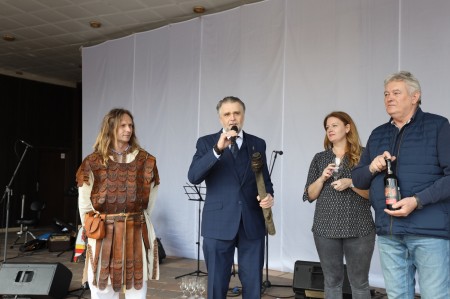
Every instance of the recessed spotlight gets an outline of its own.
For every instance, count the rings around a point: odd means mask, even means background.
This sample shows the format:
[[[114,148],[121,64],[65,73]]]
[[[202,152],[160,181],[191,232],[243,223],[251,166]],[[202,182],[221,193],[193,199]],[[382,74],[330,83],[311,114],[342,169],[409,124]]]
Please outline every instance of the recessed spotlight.
[[[10,34],[4,34],[3,36],[3,40],[10,42],[15,41],[16,38],[12,35]]]
[[[95,28],[100,28],[102,25],[102,23],[98,21],[97,21],[93,20],[95,21],[90,21],[89,23],[90,27]]]
[[[200,14],[205,12],[206,11],[205,7],[201,6],[194,6],[193,8],[193,12],[198,13]]]

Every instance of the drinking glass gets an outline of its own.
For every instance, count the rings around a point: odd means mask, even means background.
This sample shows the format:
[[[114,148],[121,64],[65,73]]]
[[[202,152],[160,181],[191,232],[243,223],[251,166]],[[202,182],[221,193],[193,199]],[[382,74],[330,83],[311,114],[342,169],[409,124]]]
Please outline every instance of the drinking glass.
[[[203,294],[206,290],[206,282],[204,277],[200,277],[202,278],[199,278],[197,288],[199,295],[198,299],[205,299],[205,297],[203,297]]]
[[[189,278],[188,289],[190,295],[189,299],[194,299],[196,298],[197,284],[197,278],[195,277],[191,277],[193,278]]]
[[[334,170],[333,171],[332,175],[335,181],[340,177],[341,173],[341,169],[340,165],[341,163],[341,159],[338,157],[336,157],[334,162],[335,166]]]
[[[180,288],[182,292],[182,296],[179,298],[187,298],[189,297],[185,294],[188,289],[188,282],[187,277],[182,277],[180,283]]]

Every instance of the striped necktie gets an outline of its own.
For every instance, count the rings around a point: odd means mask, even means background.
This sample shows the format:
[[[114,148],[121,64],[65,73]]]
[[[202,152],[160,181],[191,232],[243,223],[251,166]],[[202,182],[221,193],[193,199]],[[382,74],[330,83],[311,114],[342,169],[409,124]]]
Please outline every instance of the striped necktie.
[[[239,150],[238,146],[236,142],[232,143],[230,148],[231,152],[232,153],[234,158],[236,158]]]

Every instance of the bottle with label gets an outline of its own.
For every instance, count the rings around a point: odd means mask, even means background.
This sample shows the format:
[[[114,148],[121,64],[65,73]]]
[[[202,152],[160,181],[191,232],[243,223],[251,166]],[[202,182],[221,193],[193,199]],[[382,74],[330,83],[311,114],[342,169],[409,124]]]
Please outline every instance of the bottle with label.
[[[392,169],[391,163],[391,159],[386,159],[385,158],[387,167],[386,172],[385,179],[384,177],[385,188],[386,208],[390,210],[397,210],[400,208],[393,208],[392,205],[396,203],[399,199],[399,191],[398,182],[397,178]]]

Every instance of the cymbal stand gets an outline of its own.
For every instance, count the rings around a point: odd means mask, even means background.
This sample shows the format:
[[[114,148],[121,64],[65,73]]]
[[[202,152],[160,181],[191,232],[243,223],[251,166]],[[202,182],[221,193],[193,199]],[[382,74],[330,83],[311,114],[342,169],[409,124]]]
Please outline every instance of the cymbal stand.
[[[9,220],[10,198],[12,194],[12,188],[11,190],[12,183],[25,156],[29,147],[31,147],[31,145],[25,143],[26,146],[24,151],[21,157],[11,178],[8,184],[5,189],[5,190],[1,201],[2,203],[6,196],[6,214],[5,229],[4,248],[3,261],[1,262],[5,263],[6,262],[7,252],[8,234]]]
[[[274,287],[292,287],[292,285],[278,285],[272,284],[269,280],[268,270],[269,242],[269,238],[267,230],[266,229],[265,244],[265,249],[266,253],[265,260],[265,273],[266,279],[263,283],[262,288],[262,292],[260,293],[264,293],[267,288]],[[273,169],[277,156],[280,152],[276,151],[275,151],[271,154],[273,155],[274,153],[273,160],[268,164],[271,164],[270,168],[269,177],[271,177]]]
[[[201,190],[207,187],[187,184],[187,185],[183,187],[187,196],[189,200],[198,202],[198,233],[196,245],[197,245],[197,270],[192,272],[175,277],[175,279],[190,275],[205,276],[209,275],[207,273],[200,270],[200,249],[201,227],[201,204],[204,200],[203,198],[204,192]]]

